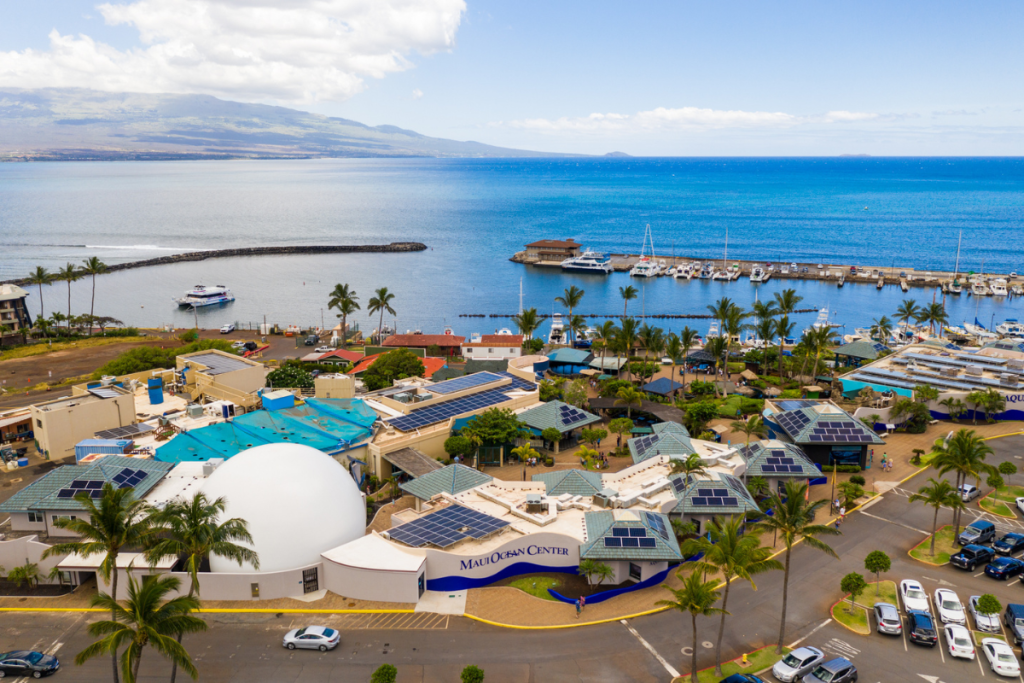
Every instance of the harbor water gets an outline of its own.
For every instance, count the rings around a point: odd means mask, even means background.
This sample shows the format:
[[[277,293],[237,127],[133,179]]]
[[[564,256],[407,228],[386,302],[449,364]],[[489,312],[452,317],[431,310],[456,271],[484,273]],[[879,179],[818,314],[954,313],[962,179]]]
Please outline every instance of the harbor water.
[[[1024,159],[840,158],[804,159],[628,159],[450,160],[427,159],[0,164],[0,280],[22,277],[39,264],[52,270],[95,255],[110,264],[193,250],[278,245],[424,242],[429,250],[420,253],[297,255],[219,259],[125,271],[96,278],[96,311],[138,326],[191,325],[192,315],[171,302],[196,284],[227,284],[237,297],[235,303],[199,310],[200,326],[213,327],[227,322],[314,325],[337,322],[325,305],[334,283],[346,282],[358,292],[364,311],[354,317],[365,331],[377,325],[365,310],[375,288],[388,286],[397,315],[385,319],[398,328],[438,332],[448,324],[460,335],[511,326],[506,318],[461,318],[460,314],[512,314],[518,309],[521,281],[524,305],[545,314],[558,311],[553,298],[573,283],[587,291],[578,313],[621,315],[619,287],[633,284],[642,294],[628,305],[631,314],[699,314],[724,295],[745,306],[790,287],[804,298],[800,308],[830,307],[833,321],[849,332],[893,311],[905,297],[927,304],[942,294],[916,287],[905,295],[894,285],[878,291],[872,284],[777,280],[754,287],[746,278],[734,282],[639,280],[619,272],[605,277],[513,264],[507,259],[532,240],[574,238],[591,249],[638,253],[646,224],[651,223],[657,254],[721,259],[728,225],[730,259],[847,263],[879,267],[953,270],[959,232],[964,232],[959,271],[1023,272]],[[952,324],[977,317],[984,325],[1024,315],[1022,299],[963,296],[945,299]],[[43,287],[45,310],[67,312],[67,283]],[[90,282],[72,284],[72,313],[89,311]],[[667,319],[651,321],[673,331],[687,325],[706,332],[708,321]],[[38,316],[39,292],[32,286],[29,307]],[[814,321],[814,313],[798,316],[798,329]]]

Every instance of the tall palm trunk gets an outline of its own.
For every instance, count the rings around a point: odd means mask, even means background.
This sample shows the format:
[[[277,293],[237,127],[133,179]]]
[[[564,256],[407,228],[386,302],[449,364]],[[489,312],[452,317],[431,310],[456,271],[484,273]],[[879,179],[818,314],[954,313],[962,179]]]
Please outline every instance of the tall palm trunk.
[[[342,328],[341,332],[342,342],[342,347],[347,349],[347,314],[342,313]]]
[[[691,671],[691,683],[699,683],[697,669],[697,637],[696,616],[697,615],[691,612],[692,630],[693,634],[692,638]]]
[[[177,665],[176,661],[172,661],[172,670],[170,679],[170,683],[175,683],[176,679]],[[195,582],[190,580],[190,589],[187,597],[191,598],[194,596]],[[183,635],[180,631],[176,636],[177,643],[180,645],[182,641]]]
[[[70,336],[71,328],[71,284],[72,282],[69,278],[68,283],[68,312],[67,327],[68,333]]]
[[[383,333],[382,329],[383,323],[383,314],[384,310],[381,309],[379,322],[378,329],[378,344],[381,345],[383,344]]]
[[[140,666],[141,662],[141,658],[144,651],[144,647],[139,649],[139,654],[134,663],[132,670],[132,674],[133,680],[138,681],[138,673]]]
[[[118,597],[117,594],[118,572],[116,565],[117,556],[115,553],[112,563],[114,566],[112,573],[111,586],[111,595],[116,602]],[[113,683],[119,683],[119,677],[117,653],[115,648],[111,653],[111,657],[113,673]],[[116,611],[112,610],[111,620],[117,622],[117,615]]]
[[[40,282],[38,286],[39,287],[40,303],[40,321],[43,321],[45,317],[44,311],[43,300],[42,283]]]
[[[933,518],[933,529],[930,546],[930,555],[934,557],[935,551],[935,536],[937,532],[937,519],[939,511],[941,506],[936,506],[935,511]]]
[[[94,306],[95,300],[95,279],[96,275],[94,272],[92,275],[92,288],[90,310],[89,329],[89,333],[91,337],[93,333]]]
[[[780,385],[782,380],[783,374],[783,339],[780,334],[779,353],[778,363],[779,367],[779,373]]]
[[[788,581],[790,572],[791,554],[791,547],[787,545],[784,573],[784,578],[783,597],[779,638],[776,650],[776,654],[782,654],[786,627],[786,618],[788,598]]]
[[[722,657],[721,652],[726,617],[727,604],[729,593],[730,582],[730,577],[726,574],[722,605],[722,610],[718,638],[716,648],[716,657],[715,676],[722,676],[722,668],[721,661]]]
[[[955,488],[958,496],[962,495],[961,490],[962,482],[966,481],[966,477],[961,472],[957,472],[955,480]],[[960,513],[961,512],[959,508],[954,510],[954,539],[959,535]]]

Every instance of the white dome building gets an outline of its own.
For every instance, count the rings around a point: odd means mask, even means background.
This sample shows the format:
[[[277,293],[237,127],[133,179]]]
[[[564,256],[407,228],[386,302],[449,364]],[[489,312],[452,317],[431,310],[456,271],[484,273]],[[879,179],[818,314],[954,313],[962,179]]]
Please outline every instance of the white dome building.
[[[261,574],[312,565],[321,561],[321,553],[365,535],[366,511],[358,487],[343,466],[323,452],[305,445],[280,443],[260,446],[242,452],[218,467],[203,484],[202,491],[212,500],[223,496],[226,501],[226,518],[240,518],[246,520],[259,560]],[[255,570],[248,564],[240,565],[226,558],[211,556],[211,572],[250,573]]]

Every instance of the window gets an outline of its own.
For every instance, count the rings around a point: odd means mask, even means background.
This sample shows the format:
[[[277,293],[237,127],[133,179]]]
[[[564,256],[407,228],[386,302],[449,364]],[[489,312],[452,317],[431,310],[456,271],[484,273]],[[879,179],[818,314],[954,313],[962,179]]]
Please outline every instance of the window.
[[[56,526],[59,520],[63,519],[66,520],[75,520],[78,518],[72,514],[72,516],[64,515],[52,515],[51,520],[53,525]]]
[[[28,523],[40,523],[44,522],[44,515],[40,512],[34,512],[30,511],[28,514]]]
[[[635,563],[629,563],[629,579],[636,581],[641,581],[642,571],[641,567]]]
[[[494,350],[493,348],[488,348],[488,354],[493,354]]]
[[[43,426],[41,420],[37,418],[36,420],[36,424],[39,429],[42,429]]]

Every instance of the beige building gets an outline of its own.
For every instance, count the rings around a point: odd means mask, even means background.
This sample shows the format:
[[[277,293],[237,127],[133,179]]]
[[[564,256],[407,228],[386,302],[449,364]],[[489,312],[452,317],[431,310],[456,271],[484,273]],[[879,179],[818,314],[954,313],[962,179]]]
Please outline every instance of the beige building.
[[[62,459],[75,454],[75,446],[79,441],[93,437],[97,432],[133,424],[136,416],[134,395],[119,386],[110,385],[91,388],[85,393],[38,404],[31,408],[32,424],[37,450],[48,459]]]
[[[546,239],[537,241],[526,245],[526,257],[528,261],[555,261],[560,262],[568,258],[579,256],[583,246],[572,239],[559,240]]]
[[[227,401],[248,409],[254,408],[259,399],[257,392],[266,385],[267,368],[261,363],[215,349],[211,349],[190,354],[178,356],[176,360],[177,380],[182,386],[182,390],[195,402],[207,402],[219,400]]]
[[[0,325],[5,326],[15,332],[21,331],[31,327],[31,319],[26,306],[26,299],[30,293],[18,286],[11,284],[1,284],[0,289]]]
[[[462,355],[468,360],[508,360],[522,356],[523,335],[503,335],[495,334],[493,335],[484,335],[478,338],[471,338],[470,342],[463,343],[461,347]]]
[[[351,399],[355,397],[355,379],[349,375],[333,373],[331,374],[321,374],[315,378],[315,398]]]

